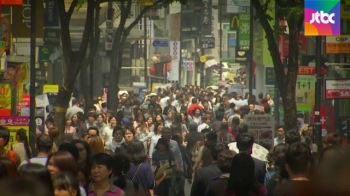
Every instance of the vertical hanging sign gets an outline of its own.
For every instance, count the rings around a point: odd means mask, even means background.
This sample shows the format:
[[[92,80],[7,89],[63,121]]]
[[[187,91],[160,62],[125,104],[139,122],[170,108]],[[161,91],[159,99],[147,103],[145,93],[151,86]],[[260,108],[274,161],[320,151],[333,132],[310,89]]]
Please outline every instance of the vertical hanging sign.
[[[179,81],[179,75],[180,57],[180,42],[178,41],[170,41],[170,54],[172,58],[171,63],[171,67],[170,71],[168,68],[168,80],[171,81]]]
[[[200,24],[201,35],[211,35],[212,29],[212,24],[211,26],[212,20],[212,7],[211,0],[203,0],[203,5],[201,13]]]
[[[44,18],[43,16],[44,22],[44,27],[58,27],[59,25],[58,13],[57,0],[44,0]]]
[[[238,40],[239,50],[249,50],[250,42],[250,32],[251,34],[250,25],[250,15],[248,14],[239,14],[239,21],[238,36],[239,42]]]

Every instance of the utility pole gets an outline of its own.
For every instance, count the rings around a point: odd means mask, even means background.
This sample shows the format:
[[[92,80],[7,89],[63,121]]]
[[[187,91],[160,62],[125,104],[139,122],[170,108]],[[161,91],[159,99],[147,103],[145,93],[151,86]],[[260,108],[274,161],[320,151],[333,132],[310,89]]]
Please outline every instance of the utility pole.
[[[222,15],[221,4],[219,0],[218,7],[219,23],[219,43],[220,41],[219,46],[220,48],[219,49],[220,67],[219,65],[220,71],[219,71],[220,73],[220,79],[219,79],[220,81],[223,80],[222,77],[222,38],[223,34],[222,27]]]
[[[250,7],[249,5],[250,11],[250,36],[249,49],[250,53],[249,55],[250,59],[248,63],[249,79],[248,77],[249,85],[249,98],[251,99],[253,95],[253,59],[253,49],[254,33],[253,29],[254,25],[253,23],[254,19],[254,13],[253,0],[250,0]]]
[[[31,30],[30,43],[30,91],[30,114],[29,135],[29,140],[31,148],[31,149],[35,149],[36,135],[36,123],[35,118],[36,114],[35,93],[35,85],[36,81],[35,80],[35,76],[36,52],[36,3],[38,3],[34,0],[32,1],[31,2],[31,11],[30,26]],[[35,154],[34,150],[33,152],[33,156]]]
[[[316,36],[316,76],[315,103],[315,115],[314,113],[315,118],[314,121],[313,142],[317,144],[318,153],[321,151],[322,147],[322,127],[320,121],[321,96],[322,78],[321,72],[322,54],[322,36]]]
[[[144,79],[147,89],[149,85],[148,84],[148,77],[147,60],[147,17],[145,13],[143,20],[143,22],[144,26],[143,24],[144,36]]]
[[[279,90],[277,82],[275,78],[274,91],[274,109],[273,114],[275,119],[275,123],[276,127],[279,125],[280,121],[280,114],[279,110],[280,106],[280,101],[279,103],[280,97]],[[278,14],[278,6],[276,2],[275,0],[275,29],[280,27],[280,22]],[[279,36],[276,36],[276,42],[277,46],[281,51],[281,48],[279,48]]]

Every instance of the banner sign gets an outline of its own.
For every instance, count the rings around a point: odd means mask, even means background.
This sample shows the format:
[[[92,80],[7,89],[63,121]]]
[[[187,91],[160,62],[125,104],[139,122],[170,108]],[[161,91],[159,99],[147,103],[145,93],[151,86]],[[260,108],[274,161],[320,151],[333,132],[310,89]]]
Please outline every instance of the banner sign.
[[[326,53],[329,54],[343,54],[350,53],[350,36],[348,35],[346,36],[326,36]]]
[[[12,34],[13,38],[30,38],[31,30],[31,3],[30,5],[31,0],[24,0],[22,6],[12,6]],[[42,38],[43,36],[43,9],[44,11],[43,4],[43,0],[36,0],[36,38]]]
[[[59,26],[58,9],[57,0],[44,0],[44,17],[43,15],[44,22],[44,26],[47,27],[57,27]]]
[[[349,99],[350,97],[350,79],[326,79],[325,82],[325,91],[326,93],[325,98],[328,99]]]
[[[240,26],[238,31],[239,47],[240,50],[249,50],[250,44],[250,14],[240,14],[239,17],[239,26]]]
[[[212,7],[211,0],[203,0],[203,6],[201,12],[201,16],[200,20],[201,24],[200,25],[201,35],[211,35],[212,27],[211,23],[212,21]]]

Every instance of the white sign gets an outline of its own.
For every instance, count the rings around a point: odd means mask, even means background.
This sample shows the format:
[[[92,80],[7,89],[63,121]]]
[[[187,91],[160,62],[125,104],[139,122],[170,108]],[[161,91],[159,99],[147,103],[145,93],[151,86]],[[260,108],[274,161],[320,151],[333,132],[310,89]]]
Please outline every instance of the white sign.
[[[105,50],[110,50],[108,51],[112,50],[113,43],[111,42],[105,42]]]
[[[350,36],[326,36],[326,43],[340,43],[338,42],[345,43],[350,43]]]
[[[173,2],[173,3],[169,5],[169,14],[173,14],[180,13],[181,11],[181,3],[177,2]]]
[[[262,144],[267,143],[273,145],[275,134],[274,126],[275,124],[274,117],[271,115],[265,114],[261,115],[257,115],[253,114],[255,115],[245,115],[244,117],[244,121],[248,126],[249,133],[251,133],[254,138],[255,142],[255,143]]]
[[[170,41],[169,44],[170,50],[170,54],[172,58],[171,65],[171,69],[168,73],[168,80],[171,81],[179,81],[179,75],[180,57],[180,42],[178,41]]]
[[[235,2],[235,0],[227,0],[227,13],[239,13],[239,8]]]

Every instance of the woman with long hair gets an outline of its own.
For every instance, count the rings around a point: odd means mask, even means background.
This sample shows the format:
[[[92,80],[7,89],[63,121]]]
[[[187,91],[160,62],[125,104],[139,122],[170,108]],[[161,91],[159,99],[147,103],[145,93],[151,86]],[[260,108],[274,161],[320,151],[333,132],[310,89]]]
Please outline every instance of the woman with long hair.
[[[146,137],[149,133],[149,129],[147,128],[145,120],[144,115],[138,115],[136,121],[137,119],[136,123],[137,122],[134,127],[135,131],[135,137],[136,139],[140,139]]]
[[[267,188],[276,186],[278,182],[279,174],[281,166],[282,160],[284,160],[286,151],[287,151],[287,145],[283,143],[279,143],[281,144],[277,144],[273,149],[267,156],[267,162],[268,160],[267,167],[267,172],[265,175],[264,183]]]
[[[63,133],[67,133],[74,134],[75,136],[76,132],[76,128],[72,126],[72,121],[70,117],[66,116],[65,132]]]
[[[71,174],[72,175],[76,178],[78,177],[78,173],[79,171],[76,159],[74,158],[72,154],[66,151],[57,151],[57,152],[50,154],[48,157],[46,165],[47,168],[50,173],[52,179],[54,179],[54,177],[66,172]],[[80,187],[80,195],[77,196],[86,196],[86,193],[83,187]]]
[[[52,190],[53,193],[52,181],[51,176],[49,172],[46,167],[40,164],[34,163],[30,163],[32,164],[25,164],[19,167],[18,170],[19,177],[22,178],[28,176],[35,177],[36,179],[41,181],[46,184],[46,186]]]
[[[188,132],[188,130],[186,126],[182,121],[182,117],[181,114],[177,113],[176,112],[174,119],[174,121],[170,127],[172,131],[172,135],[175,135],[177,133],[183,136],[183,140]]]
[[[19,142],[11,146],[14,151],[20,156],[20,158],[22,161],[31,159],[32,158],[31,149],[28,143],[28,137],[26,134],[26,130],[22,129],[18,129],[16,133],[16,141]]]
[[[139,141],[132,141],[128,147],[127,148],[127,156],[128,156],[131,163],[130,168],[127,173],[126,175],[126,179],[128,179],[135,183],[137,183],[139,187],[139,193],[142,195],[151,196],[150,190],[151,191],[153,191],[154,186],[155,188],[154,174],[150,164],[148,163],[147,159],[147,155],[145,151],[143,143]]]
[[[232,161],[229,180],[228,181],[225,192],[225,196],[266,196],[267,192],[266,188],[258,183],[255,178],[254,173],[255,164],[253,158],[249,155],[244,153],[240,153],[235,155]]]
[[[78,148],[79,152],[79,157],[77,161],[78,167],[84,171],[85,172],[87,172],[89,165],[88,165],[91,158],[92,154],[90,146],[86,141],[78,140],[73,140],[71,143],[75,145]]]
[[[104,142],[103,141],[100,136],[94,135],[89,137],[88,136],[87,142],[89,145],[91,150],[91,154],[94,155],[98,153],[102,153],[105,152]]]
[[[126,175],[130,168],[130,164],[131,164],[129,159],[126,155],[120,154],[118,154],[113,157],[114,158],[113,171],[112,177],[110,179],[111,182],[116,186],[120,187],[125,192],[127,196],[138,196],[138,185],[137,183],[133,183],[130,179],[126,179]]]
[[[228,123],[226,122],[222,122],[220,127],[220,131],[216,134],[218,134],[218,142],[220,142],[226,144],[226,145],[234,141],[233,137],[232,136],[228,131]]]
[[[168,111],[167,117],[165,121],[165,126],[170,128],[170,126],[174,123],[175,113],[173,110],[169,110],[171,111]]]
[[[17,166],[8,158],[6,157],[0,157],[0,161],[1,165],[3,165],[7,172],[6,172],[8,176],[8,177],[13,178],[17,178],[19,177],[18,174]]]
[[[151,140],[149,150],[149,158],[152,159],[152,154],[156,145],[158,141],[162,136],[162,132],[164,125],[164,123],[157,123],[156,122],[154,131],[150,133],[145,137],[139,140],[139,141],[144,142],[148,140]]]
[[[164,138],[160,138],[158,141],[157,145],[155,146],[155,150],[152,155],[152,164],[157,168],[163,167],[167,165],[168,165],[165,171],[166,175],[166,179],[161,183],[159,185],[155,190],[155,194],[157,195],[168,196],[169,194],[169,187],[171,186],[172,182],[171,182],[175,174],[175,170],[179,170],[180,168],[179,164],[176,159],[174,154],[170,149],[170,147],[168,141]]]

